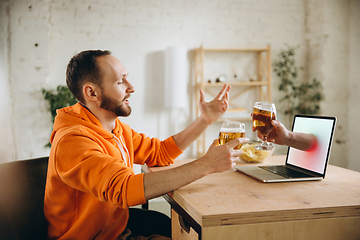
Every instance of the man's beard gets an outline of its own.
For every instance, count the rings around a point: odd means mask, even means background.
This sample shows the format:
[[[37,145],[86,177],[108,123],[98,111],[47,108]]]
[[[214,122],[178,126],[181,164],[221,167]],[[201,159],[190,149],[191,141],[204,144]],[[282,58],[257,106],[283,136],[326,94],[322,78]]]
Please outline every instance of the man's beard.
[[[111,98],[107,96],[103,93],[102,96],[102,100],[100,105],[100,109],[101,108],[108,111],[113,113],[117,116],[123,116],[125,117],[130,115],[131,113],[131,107],[126,105],[126,104],[119,105],[115,99],[111,99]]]

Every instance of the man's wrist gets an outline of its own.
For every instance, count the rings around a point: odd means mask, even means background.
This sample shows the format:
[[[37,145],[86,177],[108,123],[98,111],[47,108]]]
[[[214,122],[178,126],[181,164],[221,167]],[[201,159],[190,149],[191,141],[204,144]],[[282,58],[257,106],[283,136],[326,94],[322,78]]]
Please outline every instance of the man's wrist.
[[[294,141],[294,133],[292,131],[288,131],[287,129],[287,137],[286,135],[284,145],[286,145],[290,146]]]
[[[206,116],[202,114],[201,114],[198,119],[199,120],[201,124],[203,124],[207,126],[211,125],[214,121],[210,119],[211,118]]]
[[[198,173],[200,173],[201,177],[203,177],[207,175],[212,173],[214,171],[212,170],[211,170],[209,166],[206,162],[207,162],[207,160],[205,156],[202,157],[192,162],[193,163],[195,168],[196,168]]]

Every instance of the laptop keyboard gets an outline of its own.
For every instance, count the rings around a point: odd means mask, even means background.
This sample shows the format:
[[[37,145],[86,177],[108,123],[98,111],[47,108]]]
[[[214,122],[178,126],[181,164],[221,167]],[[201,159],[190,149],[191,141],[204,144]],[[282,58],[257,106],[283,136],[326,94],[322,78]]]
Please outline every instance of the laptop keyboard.
[[[265,170],[276,174],[286,178],[301,178],[312,177],[314,176],[304,173],[303,173],[287,167],[285,166],[258,166],[261,168]]]

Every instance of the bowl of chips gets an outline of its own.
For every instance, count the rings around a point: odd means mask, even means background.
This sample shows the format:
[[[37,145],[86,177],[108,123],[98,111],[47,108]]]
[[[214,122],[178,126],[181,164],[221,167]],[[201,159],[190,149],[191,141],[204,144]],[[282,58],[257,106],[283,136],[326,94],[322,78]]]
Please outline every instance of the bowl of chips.
[[[264,161],[267,158],[273,155],[274,150],[275,148],[271,150],[258,150],[254,147],[257,145],[261,145],[261,141],[258,141],[254,140],[252,141],[247,142],[249,143],[244,143],[241,148],[241,149],[243,152],[239,157],[241,161],[245,162],[246,163],[260,163]]]

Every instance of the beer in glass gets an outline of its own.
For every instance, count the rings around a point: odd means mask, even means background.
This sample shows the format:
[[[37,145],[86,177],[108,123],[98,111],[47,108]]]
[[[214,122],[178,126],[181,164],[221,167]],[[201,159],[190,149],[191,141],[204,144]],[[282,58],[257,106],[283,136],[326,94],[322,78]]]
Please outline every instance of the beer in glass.
[[[271,123],[272,120],[276,120],[276,111],[275,104],[270,102],[257,102],[254,104],[254,108],[252,116],[253,120],[253,125],[256,130],[264,136],[264,139],[262,143],[254,148],[261,150],[271,150],[275,147],[273,145],[268,143],[267,141],[267,137],[274,127]]]
[[[245,136],[245,124],[241,122],[226,120],[225,120],[222,125],[220,130],[219,137],[219,144],[222,145],[233,140],[237,138],[244,138]],[[233,149],[240,149],[242,145],[243,144],[239,144]]]

